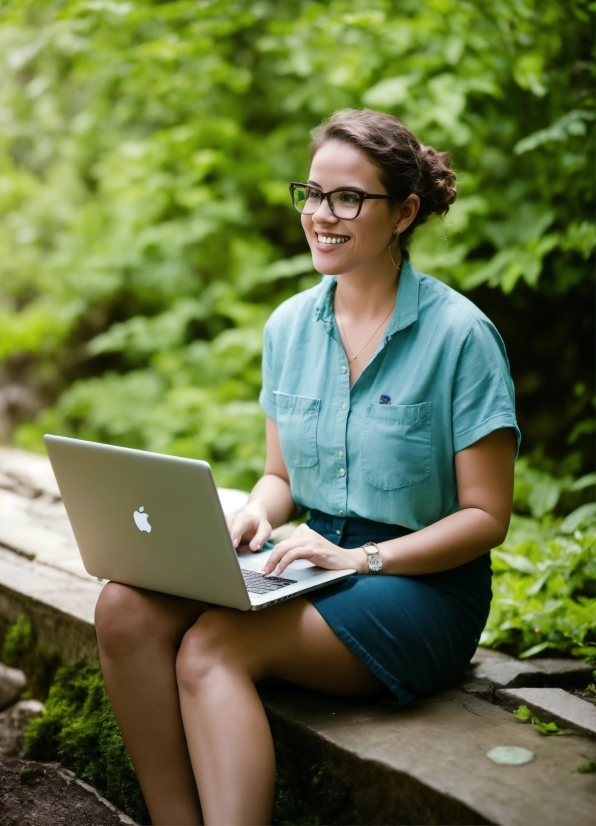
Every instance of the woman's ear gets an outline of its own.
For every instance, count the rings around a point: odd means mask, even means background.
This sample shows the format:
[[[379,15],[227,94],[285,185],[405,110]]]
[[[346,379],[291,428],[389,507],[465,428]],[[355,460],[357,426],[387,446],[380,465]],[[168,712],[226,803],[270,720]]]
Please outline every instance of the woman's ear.
[[[417,194],[411,193],[397,208],[397,219],[395,225],[395,230],[400,234],[406,231],[408,227],[412,224],[418,212],[420,205],[420,199]]]

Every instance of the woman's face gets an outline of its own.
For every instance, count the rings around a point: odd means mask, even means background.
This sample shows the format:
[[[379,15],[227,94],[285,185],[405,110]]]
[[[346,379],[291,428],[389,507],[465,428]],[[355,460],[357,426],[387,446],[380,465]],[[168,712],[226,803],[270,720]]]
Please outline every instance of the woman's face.
[[[352,272],[393,268],[389,254],[388,245],[394,237],[393,232],[396,224],[402,231],[413,219],[400,223],[400,207],[386,200],[367,200],[363,204],[359,216],[351,220],[343,220],[332,213],[327,201],[323,199],[315,214],[301,216],[302,225],[312,252],[313,264],[317,271],[330,275]],[[331,140],[322,144],[313,158],[308,182],[327,192],[341,187],[361,189],[370,194],[388,194],[380,179],[380,170],[365,154],[352,145],[341,141]],[[394,258],[397,253],[393,247]]]

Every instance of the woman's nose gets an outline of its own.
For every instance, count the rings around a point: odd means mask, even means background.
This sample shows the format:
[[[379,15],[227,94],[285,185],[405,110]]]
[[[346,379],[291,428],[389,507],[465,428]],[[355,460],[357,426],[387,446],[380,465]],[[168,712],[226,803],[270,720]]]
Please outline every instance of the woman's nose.
[[[318,207],[312,215],[312,220],[316,223],[325,223],[334,222],[338,220],[331,210],[330,206],[327,200],[324,197]]]

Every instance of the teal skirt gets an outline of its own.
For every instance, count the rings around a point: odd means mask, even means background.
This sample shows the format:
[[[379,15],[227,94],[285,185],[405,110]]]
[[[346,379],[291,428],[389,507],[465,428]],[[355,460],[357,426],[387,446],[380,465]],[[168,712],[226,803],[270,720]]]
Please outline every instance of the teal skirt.
[[[470,562],[445,572],[416,576],[380,575],[355,575],[337,584],[305,594],[334,632],[356,656],[395,696],[399,705],[406,705],[417,696],[427,694],[451,684],[472,657],[487,619],[492,595],[490,554],[486,554]],[[380,542],[406,535],[412,531],[402,527],[359,518],[331,516],[312,510],[308,522],[309,527],[340,547],[357,548],[367,541]]]

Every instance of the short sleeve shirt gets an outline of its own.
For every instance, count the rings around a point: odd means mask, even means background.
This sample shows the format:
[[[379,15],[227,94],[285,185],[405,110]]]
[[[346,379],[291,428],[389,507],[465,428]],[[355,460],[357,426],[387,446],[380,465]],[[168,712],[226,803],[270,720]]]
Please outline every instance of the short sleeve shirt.
[[[291,298],[275,310],[265,326],[261,404],[267,416],[277,422],[281,448],[288,472],[293,499],[298,505],[332,515],[361,517],[417,530],[459,510],[454,455],[496,429],[513,428],[519,449],[520,435],[515,416],[514,389],[503,341],[491,321],[470,301],[440,281],[420,273],[406,260],[402,268],[395,309],[376,353],[350,389],[348,362],[335,321],[332,302],[337,279],[325,276],[320,284]]]

